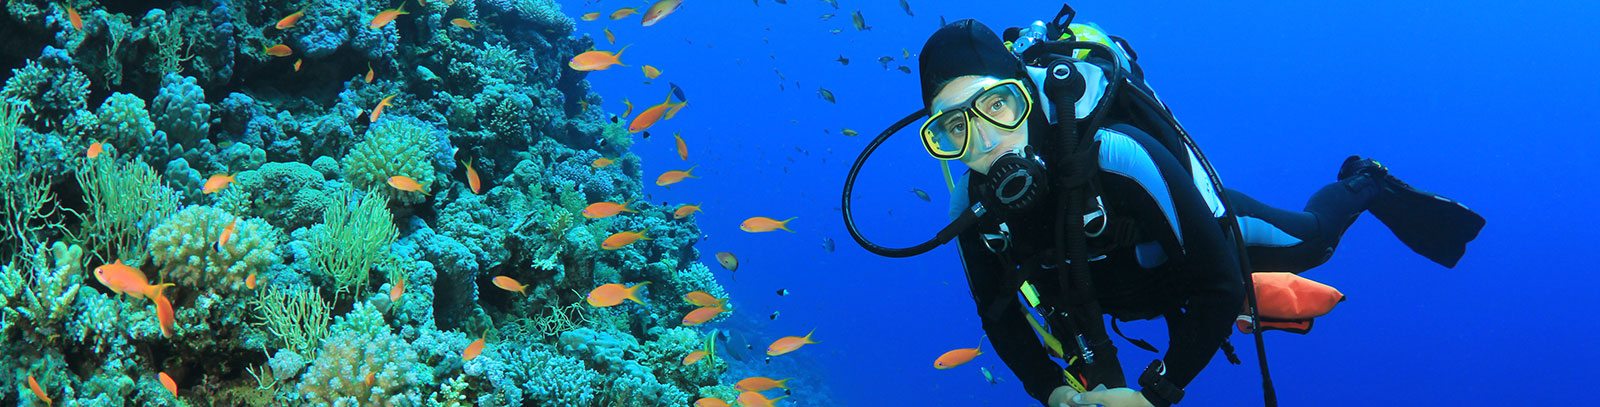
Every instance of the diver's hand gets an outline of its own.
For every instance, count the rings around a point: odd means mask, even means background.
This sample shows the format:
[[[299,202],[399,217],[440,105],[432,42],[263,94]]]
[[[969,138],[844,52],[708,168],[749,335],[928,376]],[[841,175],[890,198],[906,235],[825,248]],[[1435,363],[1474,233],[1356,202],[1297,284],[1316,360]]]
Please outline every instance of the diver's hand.
[[[1154,407],[1139,391],[1123,387],[1125,388],[1101,389],[1075,395],[1070,401],[1070,406],[1088,406],[1099,405],[1105,407]]]
[[[1077,405],[1070,403],[1073,397],[1081,394],[1070,386],[1062,385],[1053,390],[1047,401],[1048,407],[1077,407]]]

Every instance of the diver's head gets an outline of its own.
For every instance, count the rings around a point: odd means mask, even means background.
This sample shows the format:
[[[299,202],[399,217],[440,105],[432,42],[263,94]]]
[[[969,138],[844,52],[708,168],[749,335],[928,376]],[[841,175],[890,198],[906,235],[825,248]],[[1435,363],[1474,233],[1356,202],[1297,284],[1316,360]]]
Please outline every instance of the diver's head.
[[[961,20],[941,28],[928,39],[919,58],[923,103],[931,117],[923,125],[921,133],[925,147],[933,157],[944,159],[959,159],[975,171],[986,175],[996,159],[1006,153],[1020,150],[1027,145],[1027,116],[1033,105],[1025,83],[1026,73],[1022,63],[989,28],[974,20]]]

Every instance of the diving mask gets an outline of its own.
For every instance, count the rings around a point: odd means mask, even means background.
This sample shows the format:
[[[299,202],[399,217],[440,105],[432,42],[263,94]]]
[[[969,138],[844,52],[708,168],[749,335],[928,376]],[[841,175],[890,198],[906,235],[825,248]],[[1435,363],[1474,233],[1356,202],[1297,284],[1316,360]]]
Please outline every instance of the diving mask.
[[[975,117],[1004,130],[1015,130],[1025,122],[1034,104],[1023,83],[1016,79],[1004,79],[984,87],[971,98],[953,108],[938,112],[925,121],[920,132],[925,149],[934,157],[943,160],[960,159],[973,147],[972,139],[976,137],[980,139],[976,147],[978,153],[986,153],[1001,143],[999,138],[988,135],[977,135],[973,127]]]

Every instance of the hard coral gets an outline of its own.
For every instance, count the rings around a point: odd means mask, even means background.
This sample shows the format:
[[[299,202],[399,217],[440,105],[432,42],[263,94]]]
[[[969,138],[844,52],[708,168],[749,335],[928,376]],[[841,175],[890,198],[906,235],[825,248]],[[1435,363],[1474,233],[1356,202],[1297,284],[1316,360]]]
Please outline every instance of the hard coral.
[[[158,93],[150,107],[157,130],[166,133],[166,139],[188,148],[196,148],[200,140],[205,139],[209,132],[210,105],[206,104],[204,90],[196,83],[196,78],[170,73],[163,77]]]
[[[343,161],[346,178],[354,187],[377,191],[387,199],[409,205],[422,202],[427,198],[422,193],[401,191],[387,184],[391,176],[408,176],[423,187],[422,192],[432,192],[437,175],[431,160],[441,151],[439,144],[442,139],[435,128],[417,119],[394,115],[386,116],[370,129],[364,140],[353,147]]]
[[[204,206],[190,206],[172,216],[151,231],[149,235],[151,259],[168,281],[190,287],[235,291],[244,289],[244,282],[250,273],[264,271],[267,266],[281,261],[274,251],[282,237],[279,230],[259,218],[245,219],[216,208]],[[229,242],[219,248],[215,246],[224,229],[237,220],[237,225]]]

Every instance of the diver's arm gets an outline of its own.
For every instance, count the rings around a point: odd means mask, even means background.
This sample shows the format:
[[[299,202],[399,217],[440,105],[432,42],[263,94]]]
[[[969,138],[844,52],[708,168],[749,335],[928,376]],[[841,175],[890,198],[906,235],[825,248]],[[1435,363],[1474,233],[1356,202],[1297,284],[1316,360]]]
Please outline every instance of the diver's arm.
[[[962,233],[958,238],[958,242],[969,285],[976,303],[982,326],[994,351],[1020,380],[1028,394],[1045,404],[1054,390],[1065,382],[1061,367],[1052,360],[1019,309],[1012,307],[1015,312],[1005,312],[997,318],[991,318],[987,311],[991,302],[1005,297],[1015,300],[1016,292],[1002,292],[998,287],[1003,267],[993,253],[988,252],[978,238],[976,233]]]

